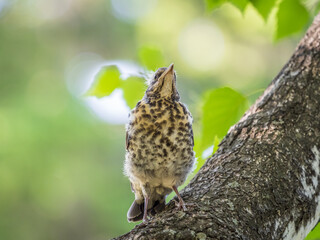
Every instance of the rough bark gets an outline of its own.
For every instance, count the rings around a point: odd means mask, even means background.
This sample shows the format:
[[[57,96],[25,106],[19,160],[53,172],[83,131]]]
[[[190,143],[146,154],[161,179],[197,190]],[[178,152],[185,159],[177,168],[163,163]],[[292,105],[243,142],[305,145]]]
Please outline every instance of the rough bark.
[[[187,212],[178,211],[171,201],[165,211],[153,218],[146,224],[141,224],[137,226],[130,232],[116,239],[303,239],[318,222],[320,215],[320,111],[320,15],[318,15],[305,36],[299,44],[291,58],[263,94],[235,126],[230,129],[227,135],[222,141],[218,150],[204,165],[190,183],[182,192],[183,199],[190,204]]]

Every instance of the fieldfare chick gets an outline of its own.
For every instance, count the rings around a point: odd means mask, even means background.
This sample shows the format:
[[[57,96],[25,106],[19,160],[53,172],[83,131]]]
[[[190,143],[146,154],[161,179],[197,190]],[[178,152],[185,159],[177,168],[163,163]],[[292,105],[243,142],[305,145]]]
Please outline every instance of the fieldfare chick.
[[[127,217],[128,221],[138,221],[142,219],[145,223],[148,212],[153,215],[163,210],[165,206],[165,197],[174,190],[179,199],[179,207],[186,211],[185,204],[178,191],[177,187],[184,183],[188,174],[191,170],[194,164],[195,158],[193,149],[194,143],[192,125],[192,117],[186,106],[179,101],[180,97],[176,87],[176,75],[172,64],[167,68],[159,68],[156,72],[148,87],[142,100],[138,102],[136,106],[129,115],[129,122],[126,128],[126,157],[124,166],[125,172],[131,183],[131,188],[135,195],[135,199],[127,213]]]

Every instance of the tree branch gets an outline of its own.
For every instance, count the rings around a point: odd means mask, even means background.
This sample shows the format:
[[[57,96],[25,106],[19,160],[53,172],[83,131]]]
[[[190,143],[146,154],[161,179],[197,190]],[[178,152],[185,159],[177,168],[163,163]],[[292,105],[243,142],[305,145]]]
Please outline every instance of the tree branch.
[[[218,150],[204,165],[190,183],[182,192],[183,199],[190,204],[187,212],[178,211],[171,200],[165,211],[153,218],[146,224],[141,224],[137,226],[130,232],[116,239],[303,239],[318,222],[320,214],[320,95],[320,15],[318,15],[305,36],[301,41],[291,58],[264,93],[235,126],[230,129],[227,135],[222,141]]]

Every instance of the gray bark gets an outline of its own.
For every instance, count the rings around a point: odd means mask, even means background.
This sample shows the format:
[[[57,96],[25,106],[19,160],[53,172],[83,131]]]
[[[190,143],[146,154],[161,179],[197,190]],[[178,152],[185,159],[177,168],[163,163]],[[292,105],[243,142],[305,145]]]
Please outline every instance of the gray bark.
[[[264,93],[246,113],[238,123],[230,129],[227,135],[222,141],[218,150],[204,165],[190,183],[182,192],[182,197],[189,206],[187,212],[178,211],[172,200],[164,211],[145,224],[141,224],[137,226],[130,232],[116,239],[303,239],[318,222],[320,215],[320,186],[319,182],[320,174],[320,15],[318,15],[305,36],[299,44],[291,58]]]

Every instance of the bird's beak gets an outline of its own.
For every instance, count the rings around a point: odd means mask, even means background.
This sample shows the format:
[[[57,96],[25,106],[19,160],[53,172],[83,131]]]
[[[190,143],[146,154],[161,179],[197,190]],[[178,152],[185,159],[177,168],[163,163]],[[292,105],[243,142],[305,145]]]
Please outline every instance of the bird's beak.
[[[176,93],[176,89],[175,76],[174,69],[173,71],[174,64],[171,64],[163,73],[160,77],[158,83],[160,87],[160,91],[163,97],[164,96],[170,96],[173,94],[171,93]]]
[[[172,62],[172,65],[171,63],[167,69],[168,73],[171,72],[173,73],[174,64]]]
[[[172,64],[174,63],[170,64],[170,66],[165,70],[161,76],[161,78],[165,78],[168,74],[169,75],[173,77],[174,73],[173,67],[174,69],[174,64]]]

